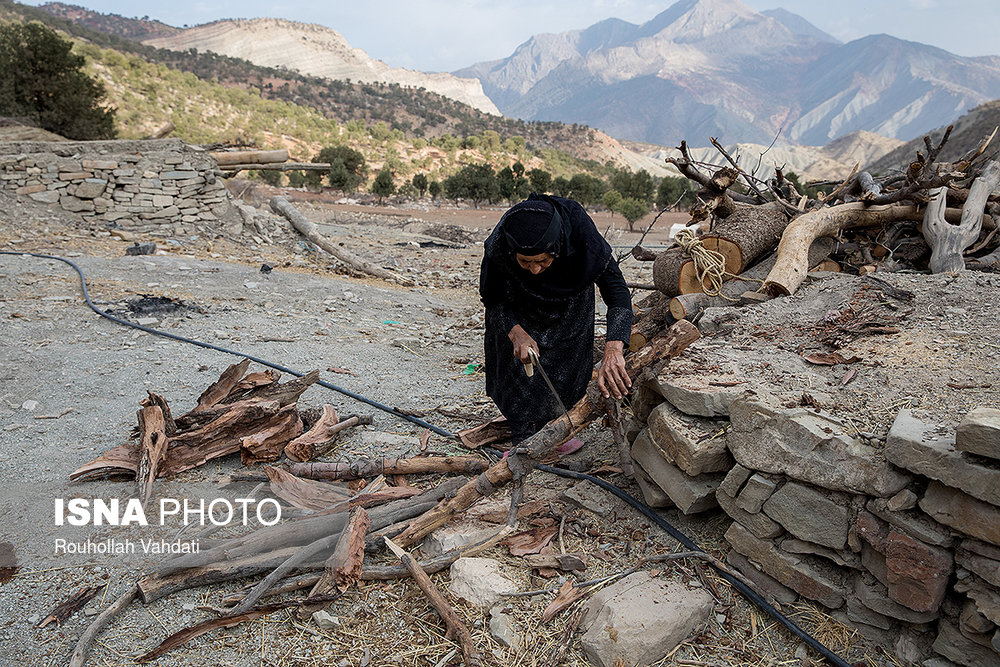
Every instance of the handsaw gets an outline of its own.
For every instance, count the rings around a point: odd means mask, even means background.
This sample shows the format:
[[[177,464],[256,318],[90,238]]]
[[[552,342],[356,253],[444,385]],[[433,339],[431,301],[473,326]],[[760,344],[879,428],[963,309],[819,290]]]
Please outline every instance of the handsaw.
[[[530,361],[525,366],[525,372],[528,377],[532,377],[534,368],[537,368],[542,378],[554,396],[558,406],[566,418],[570,428],[572,431],[573,425],[569,413],[554,386],[540,362],[540,358],[537,351],[533,348],[528,347],[528,352]]]

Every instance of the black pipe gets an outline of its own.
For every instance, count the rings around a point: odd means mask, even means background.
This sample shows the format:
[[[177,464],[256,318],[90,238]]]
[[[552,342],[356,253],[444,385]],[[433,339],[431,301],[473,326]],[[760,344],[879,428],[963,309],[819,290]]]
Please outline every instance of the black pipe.
[[[70,260],[57,256],[36,253],[24,252],[0,251],[4,255],[17,255],[56,260],[66,263],[76,271],[80,279],[84,297],[88,306],[101,316],[117,323],[155,335],[248,359],[270,368],[302,378],[305,373],[250,355],[212,344],[144,326],[116,317],[97,307],[92,301],[89,295],[84,275],[80,267]],[[316,384],[344,395],[444,436],[453,439],[458,438],[455,434],[413,416],[402,413],[390,407],[339,386],[320,380]]]

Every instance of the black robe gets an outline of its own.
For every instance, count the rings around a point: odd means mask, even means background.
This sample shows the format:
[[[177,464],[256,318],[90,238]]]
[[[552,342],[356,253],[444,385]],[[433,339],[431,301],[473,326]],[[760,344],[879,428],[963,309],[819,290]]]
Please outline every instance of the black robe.
[[[567,408],[582,398],[592,375],[595,314],[595,284],[607,306],[607,340],[629,341],[632,322],[630,294],[610,247],[582,207],[572,200],[556,197],[544,197],[568,222],[560,253],[546,270],[535,276],[519,266],[505,238],[503,217],[485,243],[480,282],[480,294],[486,309],[484,345],[487,393],[510,422],[514,441],[529,435],[559,414],[557,404],[540,374],[528,377],[521,362],[515,358],[508,333],[518,323],[538,344],[541,363]]]

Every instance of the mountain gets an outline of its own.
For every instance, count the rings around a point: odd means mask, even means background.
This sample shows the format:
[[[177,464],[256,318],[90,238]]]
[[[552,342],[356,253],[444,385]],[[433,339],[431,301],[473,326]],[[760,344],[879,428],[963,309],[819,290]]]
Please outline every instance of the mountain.
[[[286,69],[313,76],[369,83],[397,84],[411,88],[424,88],[491,114],[500,115],[499,110],[484,93],[481,84],[475,79],[461,78],[445,73],[426,73],[391,67],[381,61],[370,58],[364,51],[353,47],[336,31],[322,26],[269,18],[247,20],[224,20],[180,30],[174,33],[142,40],[146,45],[180,51],[195,49],[247,60],[262,66]]]
[[[782,10],[757,13],[738,0],[681,0],[641,26],[611,19],[582,30],[533,36],[505,59],[475,64],[454,74],[479,78],[486,92],[505,114],[526,119],[584,123],[620,138],[673,146],[683,139],[703,145],[711,135],[725,142],[742,141],[769,145],[781,129],[779,143],[819,145],[861,129],[904,140],[950,120],[962,110],[1000,96],[1000,58],[963,58],[935,48],[879,34],[843,44],[795,14]]]
[[[49,2],[40,6],[41,9],[54,16],[86,27],[99,32],[113,34],[129,40],[139,41],[146,39],[171,35],[182,30],[158,21],[145,18],[127,18],[114,14],[101,14],[79,6],[56,2]]]

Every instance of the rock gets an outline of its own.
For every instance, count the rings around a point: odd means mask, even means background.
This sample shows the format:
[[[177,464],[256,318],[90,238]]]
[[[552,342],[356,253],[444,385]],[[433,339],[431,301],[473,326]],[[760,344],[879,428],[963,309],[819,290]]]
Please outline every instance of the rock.
[[[58,190],[49,190],[51,191],[32,193],[28,196],[33,200],[40,203],[53,204],[58,203],[60,199],[60,194]]]
[[[885,456],[894,464],[961,490],[976,498],[995,505],[1000,505],[1000,468],[982,464],[972,460],[955,448],[954,437],[941,436],[936,439],[928,433],[932,428],[917,420],[909,410],[900,410],[886,440]]]
[[[673,507],[674,503],[652,479],[640,465],[634,465],[635,480],[640,490],[645,504],[652,508],[662,508]]]
[[[846,598],[846,608],[847,616],[852,622],[859,623],[863,623],[884,630],[888,630],[892,628],[894,624],[894,620],[870,609],[866,606],[855,596],[851,595]]]
[[[855,569],[862,569],[862,562],[860,556],[848,550],[834,550],[809,542],[793,538],[787,538],[778,543],[779,548],[787,553],[815,555],[826,559],[839,566]]]
[[[688,415],[706,417],[730,417],[730,404],[744,393],[744,388],[740,385],[725,387],[710,385],[703,375],[692,375],[674,376],[668,368],[655,379],[654,383],[658,392],[677,409]]]
[[[153,255],[156,253],[157,247],[155,243],[134,243],[133,245],[126,248],[126,255],[132,256],[147,255]]]
[[[602,517],[607,517],[613,512],[612,496],[592,483],[582,481],[576,483],[560,494],[560,498]]]
[[[63,209],[73,212],[95,211],[95,206],[93,202],[88,200],[83,200],[71,195],[63,195],[59,197],[59,202]]]
[[[421,550],[427,557],[435,557],[447,552],[468,547],[488,539],[497,533],[497,528],[473,522],[459,522],[453,521],[435,530],[422,541]]]
[[[885,555],[886,551],[886,542],[889,532],[889,528],[888,524],[867,511],[863,510],[858,513],[855,526],[859,536],[880,554]]]
[[[768,500],[777,488],[777,484],[759,474],[754,474],[747,481],[737,498],[737,506],[752,514],[760,512],[765,501]]]
[[[668,461],[676,465],[688,475],[693,476],[709,472],[728,471],[732,466],[732,461],[726,449],[724,437],[702,437],[706,433],[713,433],[719,429],[719,425],[713,422],[686,417],[668,402],[663,402],[651,411],[647,420],[650,438]]]
[[[996,652],[1000,653],[1000,630],[997,630],[994,634],[991,641],[991,645]]]
[[[981,407],[973,410],[965,416],[958,426],[956,434],[956,448],[961,451],[993,459],[1000,459],[1000,408]]]
[[[515,631],[513,619],[508,615],[504,613],[500,607],[495,607],[490,610],[489,628],[491,635],[503,646],[518,652],[521,645],[522,640],[519,634]]]
[[[726,556],[726,563],[741,573],[753,584],[756,589],[777,602],[786,604],[793,602],[798,598],[798,594],[758,568],[744,556],[735,550],[731,550]]]
[[[599,667],[613,667],[617,664],[636,665],[648,665],[660,660],[694,631],[709,620],[714,600],[708,592],[698,589],[690,589],[676,581],[651,578],[647,572],[637,572],[596,593],[585,606],[580,626],[582,632],[581,647],[589,662]]]
[[[154,317],[144,317],[136,319],[136,323],[142,326],[150,326],[156,324],[159,320]]]
[[[770,496],[763,506],[764,513],[779,523],[793,535],[801,539],[837,550],[842,549],[846,546],[849,526],[849,516],[846,502],[836,502],[817,490],[795,482],[787,482]]]
[[[893,495],[909,484],[911,478],[882,460],[877,450],[848,435],[846,427],[839,421],[802,408],[783,408],[775,397],[764,395],[758,397],[740,398],[730,404],[731,428],[727,434],[727,445],[736,461],[747,468],[787,476],[829,489],[886,497]]]
[[[685,514],[693,514],[711,509],[718,506],[715,493],[725,476],[717,473],[702,475],[698,477],[690,477],[677,467],[667,462],[655,447],[647,433],[640,433],[632,447],[631,452],[634,460],[647,472],[650,477],[667,495],[676,506]]]
[[[912,624],[919,624],[931,622],[939,616],[939,612],[918,612],[903,606],[889,599],[888,589],[872,577],[863,575],[856,578],[854,592],[860,602],[866,607],[879,614]]]
[[[729,516],[746,528],[757,537],[763,539],[770,539],[780,535],[785,531],[779,524],[763,514],[751,514],[738,506],[733,498],[719,488],[716,494],[716,498],[719,505]]]
[[[866,506],[871,513],[912,536],[926,543],[943,547],[950,547],[954,541],[949,531],[919,510],[906,512],[894,512],[889,510],[887,501],[883,499],[871,499]]]
[[[886,506],[889,511],[898,512],[913,509],[916,505],[918,498],[916,493],[909,489],[904,489],[886,501]]]
[[[933,645],[935,651],[955,663],[969,667],[1000,667],[1000,655],[988,648],[980,646],[966,638],[962,635],[958,628],[943,619],[938,625],[938,635]]]
[[[758,539],[738,523],[733,523],[724,536],[732,547],[748,558],[765,572],[783,584],[805,597],[818,602],[831,609],[842,607],[848,588],[845,573],[839,569],[809,556],[798,556],[782,552],[771,542]]]
[[[919,503],[920,508],[936,521],[975,538],[1000,546],[1000,508],[983,502],[960,491],[936,482],[932,481]]]
[[[991,633],[996,630],[996,625],[980,612],[978,610],[975,602],[971,600],[966,600],[959,618],[959,626],[963,634],[967,633],[982,634]]]
[[[312,613],[312,620],[319,628],[329,630],[340,630],[342,623],[339,617],[331,615],[326,610],[320,610]]]
[[[516,584],[501,574],[501,564],[496,560],[484,558],[459,558],[451,567],[449,589],[454,596],[463,599],[471,605],[477,607],[490,607],[497,603],[504,594],[516,592],[518,588]]]
[[[925,544],[895,530],[891,530],[887,536],[886,549],[887,579],[890,599],[918,612],[932,612],[938,609],[944,597],[953,567],[953,559],[950,551]]]
[[[752,471],[736,463],[729,472],[720,486],[719,491],[724,492],[734,499],[739,495],[740,490],[752,473]]]
[[[631,400],[632,412],[636,419],[645,424],[651,412],[655,408],[666,400],[657,390],[656,385],[648,381],[637,383],[633,390]]]
[[[971,540],[964,540],[955,551],[955,561],[957,566],[965,568],[995,586],[1000,587],[1000,559],[999,555],[992,557],[983,555],[982,548],[991,546]]]
[[[73,192],[74,196],[80,199],[95,199],[103,195],[107,187],[108,181],[101,179],[94,179],[88,178],[78,184]]]
[[[1000,590],[990,585],[973,575],[969,575],[963,579],[958,580],[954,587],[957,592],[964,593],[975,602],[977,611],[994,624],[1000,625]]]
[[[33,400],[27,400],[22,403],[21,408],[22,409],[29,412],[32,412],[38,408],[40,402]]]

